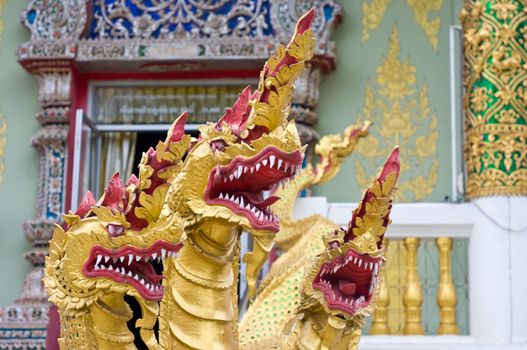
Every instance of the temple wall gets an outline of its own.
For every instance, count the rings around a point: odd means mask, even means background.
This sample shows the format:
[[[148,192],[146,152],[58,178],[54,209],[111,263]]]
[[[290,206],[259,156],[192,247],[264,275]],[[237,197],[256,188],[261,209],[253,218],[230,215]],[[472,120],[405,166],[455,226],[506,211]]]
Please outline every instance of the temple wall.
[[[336,71],[326,77],[320,88],[320,102],[317,108],[319,119],[318,130],[322,135],[339,132],[359,118],[374,120],[372,136],[343,166],[341,171],[332,181],[315,189],[315,195],[327,196],[329,202],[346,202],[358,200],[365,181],[369,182],[395,143],[401,144],[402,175],[400,185],[400,201],[443,201],[446,196],[452,197],[451,162],[451,126],[449,72],[449,25],[458,23],[462,0],[431,0],[426,2],[430,7],[422,12],[414,10],[411,5],[421,1],[403,0],[362,0],[358,1],[342,1],[344,12],[344,20],[334,35],[338,54]],[[440,25],[437,34],[432,29],[438,21]],[[372,6],[371,10],[364,13],[363,6]],[[371,88],[369,95],[367,89],[368,83]],[[419,22],[428,30],[427,34]],[[361,175],[360,166],[364,171]]]
[[[0,265],[0,305],[4,306],[12,302],[20,293],[23,287],[23,280],[31,265],[21,256],[30,249],[22,229],[22,222],[35,217],[35,204],[38,176],[38,152],[31,147],[30,138],[40,127],[34,116],[38,109],[36,80],[16,62],[15,53],[16,47],[29,39],[29,32],[20,24],[20,12],[28,4],[24,1],[7,0],[0,15],[0,23],[3,23],[3,32],[0,36],[0,196],[0,254],[2,263]],[[1,125],[7,125],[5,134]],[[0,0],[0,10],[5,1]]]

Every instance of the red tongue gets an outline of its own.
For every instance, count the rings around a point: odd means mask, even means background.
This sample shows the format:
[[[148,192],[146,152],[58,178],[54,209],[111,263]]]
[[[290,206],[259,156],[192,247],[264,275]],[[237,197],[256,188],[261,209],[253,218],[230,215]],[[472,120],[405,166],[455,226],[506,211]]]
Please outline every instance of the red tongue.
[[[239,192],[235,194],[242,195],[245,197],[249,200],[251,204],[255,205],[259,208],[264,208],[269,206],[273,204],[278,200],[281,198],[278,196],[271,196],[264,200],[261,199],[261,195],[259,193]]]
[[[355,293],[356,289],[356,284],[345,280],[339,280],[339,289],[342,293],[346,295],[351,296]]]

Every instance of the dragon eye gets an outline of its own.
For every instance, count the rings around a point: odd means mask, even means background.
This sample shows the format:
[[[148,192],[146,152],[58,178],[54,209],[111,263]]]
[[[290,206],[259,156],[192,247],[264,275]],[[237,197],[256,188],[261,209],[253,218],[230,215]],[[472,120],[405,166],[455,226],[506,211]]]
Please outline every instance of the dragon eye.
[[[108,233],[111,237],[118,237],[124,234],[124,228],[122,225],[108,224],[106,228],[106,229]]]
[[[216,151],[224,152],[223,151],[227,145],[226,142],[220,139],[221,140],[213,140],[210,145],[211,145],[211,149],[215,152]]]

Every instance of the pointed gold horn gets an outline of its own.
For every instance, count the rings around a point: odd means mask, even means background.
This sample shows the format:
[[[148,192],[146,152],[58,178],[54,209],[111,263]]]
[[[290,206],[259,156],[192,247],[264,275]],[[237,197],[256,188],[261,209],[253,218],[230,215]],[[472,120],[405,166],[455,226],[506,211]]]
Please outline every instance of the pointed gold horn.
[[[288,116],[291,102],[293,83],[302,72],[305,66],[305,62],[312,58],[314,49],[314,40],[313,33],[310,27],[315,15],[315,10],[312,9],[301,17],[297,23],[295,29],[293,36],[286,48],[282,45],[278,46],[276,53],[266,62],[260,75],[260,79],[258,89],[258,96],[254,102],[249,122],[249,128],[262,127],[270,131],[285,123]]]

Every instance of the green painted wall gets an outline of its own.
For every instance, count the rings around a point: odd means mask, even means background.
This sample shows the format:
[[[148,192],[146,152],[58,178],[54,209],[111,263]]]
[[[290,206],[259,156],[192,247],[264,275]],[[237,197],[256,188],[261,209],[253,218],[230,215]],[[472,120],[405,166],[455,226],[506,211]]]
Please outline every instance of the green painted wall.
[[[458,23],[458,14],[463,1],[457,0],[444,0],[440,11],[432,14],[429,18],[439,17],[441,21],[438,50],[434,50],[424,31],[415,20],[414,13],[405,0],[392,0],[380,25],[374,30],[369,32],[369,39],[365,44],[361,43],[362,27],[362,3],[372,3],[372,0],[358,1],[340,1],[344,9],[344,20],[334,35],[338,52],[337,69],[323,80],[320,89],[320,101],[317,111],[319,118],[318,129],[322,135],[341,132],[359,117],[363,118],[366,85],[369,80],[374,87],[376,83],[377,68],[383,61],[388,52],[388,44],[393,26],[397,27],[401,48],[400,57],[403,61],[408,58],[416,68],[416,81],[415,88],[417,92],[425,81],[428,88],[429,107],[432,113],[436,115],[438,124],[437,156],[439,163],[437,181],[432,193],[419,200],[422,201],[443,201],[446,196],[451,196],[451,153],[449,63],[449,25]],[[366,159],[354,153],[349,160],[345,162],[340,173],[330,182],[314,189],[314,195],[327,196],[330,202],[344,202],[357,201],[362,191],[356,180],[356,159]],[[425,158],[423,167],[414,164],[403,171],[403,176],[419,174],[430,167],[430,161]],[[365,177],[371,179],[383,162],[381,157],[366,172]],[[401,148],[401,155],[403,162],[408,149]]]
[[[36,94],[37,90],[35,79],[29,74],[16,62],[15,51],[19,44],[30,39],[26,29],[20,24],[20,14],[23,8],[27,5],[27,1],[7,0],[1,19],[4,23],[4,29],[0,46],[0,112],[7,121],[7,141],[3,158],[5,169],[0,191],[0,279],[2,287],[0,291],[0,306],[4,306],[12,302],[22,291],[24,277],[31,265],[21,256],[31,247],[26,240],[21,226],[23,222],[35,217],[35,203],[38,179],[38,152],[30,146],[30,138],[39,129],[39,124],[34,117],[39,108]]]

